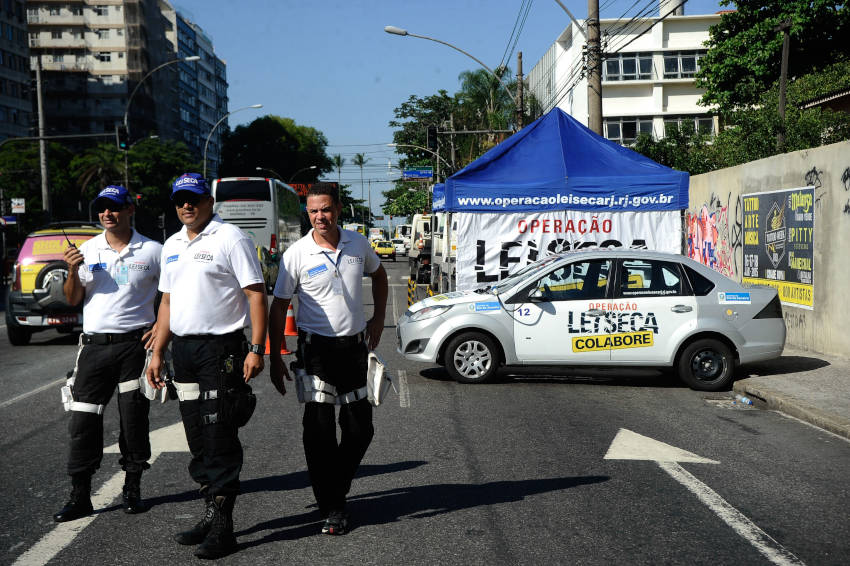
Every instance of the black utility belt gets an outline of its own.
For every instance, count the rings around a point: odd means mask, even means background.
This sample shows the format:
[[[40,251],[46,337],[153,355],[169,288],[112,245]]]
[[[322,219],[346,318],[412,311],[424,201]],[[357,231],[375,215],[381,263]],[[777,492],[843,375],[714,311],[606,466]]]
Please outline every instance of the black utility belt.
[[[134,341],[139,341],[148,329],[143,328],[125,333],[94,333],[82,335],[82,343],[85,345],[93,344],[98,345],[106,345]]]
[[[330,337],[299,330],[299,339],[308,344],[332,344],[338,346],[352,346],[360,344],[365,341],[365,331],[349,336]]]
[[[199,341],[216,341],[227,342],[237,340],[245,340],[244,329],[239,329],[226,334],[219,335],[213,334],[202,334],[180,335],[174,335],[174,340]]]

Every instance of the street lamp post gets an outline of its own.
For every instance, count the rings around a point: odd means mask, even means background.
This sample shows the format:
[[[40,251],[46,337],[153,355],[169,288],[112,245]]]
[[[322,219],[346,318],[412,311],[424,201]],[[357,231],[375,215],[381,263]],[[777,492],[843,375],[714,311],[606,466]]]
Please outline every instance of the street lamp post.
[[[207,164],[207,151],[210,140],[217,127],[230,116],[230,115],[243,110],[262,108],[263,104],[255,104],[239,108],[227,113],[213,126],[206,139],[203,155],[203,177],[206,178]]]
[[[506,91],[517,109],[520,105],[515,95],[511,92],[503,81],[501,77],[480,60],[469,53],[458,47],[447,42],[435,38],[411,33],[404,29],[394,26],[385,26],[383,31],[394,35],[415,37],[432,41],[442,44],[459,52],[474,60],[499,81],[501,85]]]
[[[390,143],[386,145],[389,147],[409,147],[418,149],[429,153],[435,156],[438,160],[442,160],[446,165],[448,170],[451,170],[451,164],[443,158],[437,153],[427,148],[415,145],[409,144],[404,144]]]
[[[281,179],[281,175],[279,174],[274,170],[270,168],[261,167],[257,166],[256,168],[255,166],[255,170],[260,171],[266,171],[270,172],[274,174],[275,178],[280,179]]]
[[[147,73],[136,85],[129,97],[125,106],[125,111],[123,117],[123,123],[128,139],[130,134],[128,117],[131,103],[137,92],[146,79],[155,72],[167,66],[181,62],[191,62],[200,60],[200,56],[195,55],[171,60],[165,62],[159,65]],[[127,151],[125,151],[124,158],[124,185],[129,191],[128,182],[128,158]]]
[[[313,170],[317,168],[316,164],[311,166],[305,167],[295,172],[290,178],[287,184],[291,185],[293,181],[299,173],[309,170]]]

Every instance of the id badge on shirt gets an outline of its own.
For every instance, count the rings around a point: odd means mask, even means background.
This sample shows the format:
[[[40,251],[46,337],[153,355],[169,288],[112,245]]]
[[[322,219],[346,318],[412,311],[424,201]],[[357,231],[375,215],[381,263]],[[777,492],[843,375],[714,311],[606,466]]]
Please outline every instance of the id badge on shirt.
[[[343,295],[342,279],[338,271],[334,271],[332,278],[332,291],[334,295]]]
[[[122,263],[118,263],[120,264],[116,264],[114,272],[114,280],[117,285],[125,285],[129,284],[129,271],[128,266]]]

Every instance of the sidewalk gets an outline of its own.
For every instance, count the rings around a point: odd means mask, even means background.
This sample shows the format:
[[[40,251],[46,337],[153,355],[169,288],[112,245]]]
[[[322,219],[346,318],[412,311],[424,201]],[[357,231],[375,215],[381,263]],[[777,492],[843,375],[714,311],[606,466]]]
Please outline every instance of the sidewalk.
[[[739,379],[734,383],[733,391],[763,402],[767,408],[780,411],[850,440],[850,359],[786,347],[782,356],[774,360],[745,365],[737,373]]]

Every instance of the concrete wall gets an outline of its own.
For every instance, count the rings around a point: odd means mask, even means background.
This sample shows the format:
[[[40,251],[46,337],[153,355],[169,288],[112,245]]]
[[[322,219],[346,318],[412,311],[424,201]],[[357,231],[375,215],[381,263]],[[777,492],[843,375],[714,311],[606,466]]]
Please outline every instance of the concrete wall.
[[[687,212],[686,219],[693,215],[708,215],[717,232],[711,260],[715,269],[740,282],[742,270],[742,216],[741,194],[813,186],[815,190],[814,243],[813,268],[814,304],[812,310],[782,305],[788,332],[786,344],[820,353],[846,356],[850,349],[850,237],[850,140],[815,149],[785,154],[693,177],[690,181],[690,208]]]

